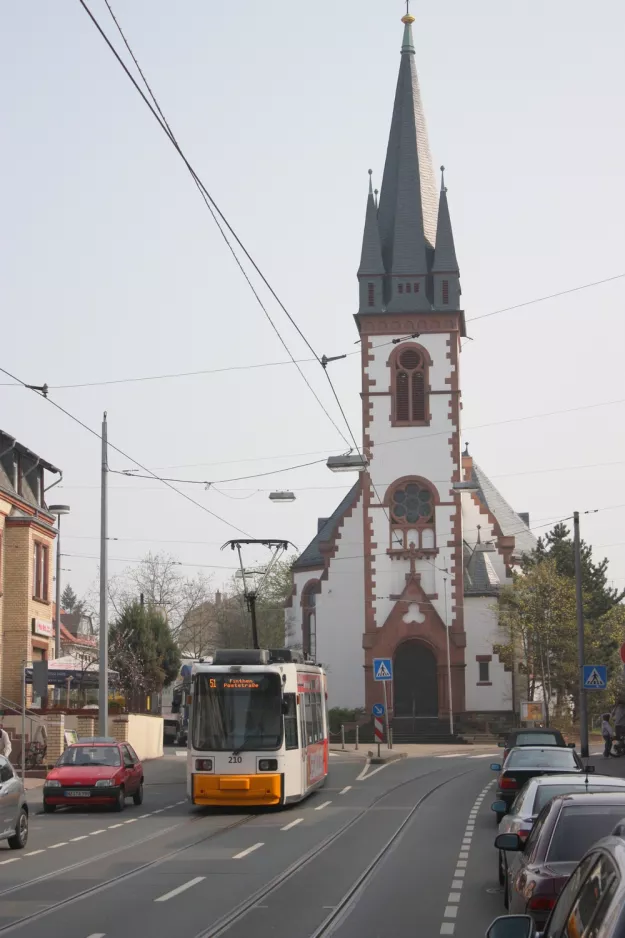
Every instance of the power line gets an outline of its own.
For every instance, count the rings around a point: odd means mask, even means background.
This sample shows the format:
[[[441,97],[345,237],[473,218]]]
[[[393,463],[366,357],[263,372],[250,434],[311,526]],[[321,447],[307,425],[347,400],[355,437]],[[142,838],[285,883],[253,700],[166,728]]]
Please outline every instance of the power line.
[[[78,0],[81,5],[102,37],[140,96],[188,169],[215,223],[261,309],[293,363],[324,413],[344,441],[348,441],[304,374],[256,290],[217,217],[221,220],[259,276],[317,361],[321,364],[320,358],[267,279],[219,207],[183,152],[129,44],[127,39],[114,15],[109,2],[105,0],[107,7],[120,34],[141,76],[152,102],[146,96],[130,71],[84,0]]]
[[[171,478],[163,478],[162,481],[190,484],[201,485],[209,488],[214,485],[229,482],[246,480],[252,478],[259,478],[299,469],[326,462],[326,458],[302,464],[240,477],[209,481],[207,480],[194,480]],[[145,475],[129,471],[109,470],[114,473],[129,478],[140,478],[144,479],[153,477],[150,475]]]
[[[109,447],[136,465],[145,472],[149,473],[152,478],[164,484],[169,488],[200,509],[239,533],[244,534],[247,538],[252,536],[209,509],[204,505],[159,476],[120,448],[108,441]],[[77,417],[68,411],[48,396],[30,388],[35,393],[101,441],[101,434],[90,427]],[[28,389],[28,385],[19,378],[0,366],[0,371]]]

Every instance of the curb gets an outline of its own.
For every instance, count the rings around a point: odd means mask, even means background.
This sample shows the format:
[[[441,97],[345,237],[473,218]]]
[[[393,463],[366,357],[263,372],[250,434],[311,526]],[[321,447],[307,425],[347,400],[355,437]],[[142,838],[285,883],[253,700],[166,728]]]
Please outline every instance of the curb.
[[[407,752],[392,752],[384,755],[380,755],[380,757],[374,756],[373,752],[367,752],[367,759],[370,764],[379,765],[402,760],[407,758]]]

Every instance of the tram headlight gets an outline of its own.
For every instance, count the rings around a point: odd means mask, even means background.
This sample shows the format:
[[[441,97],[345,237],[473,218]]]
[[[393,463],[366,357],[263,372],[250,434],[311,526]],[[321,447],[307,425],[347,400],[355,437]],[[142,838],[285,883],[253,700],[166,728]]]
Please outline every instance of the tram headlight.
[[[258,763],[258,767],[259,771],[264,772],[277,771],[278,767],[278,763],[277,759],[260,759]]]
[[[205,772],[213,772],[213,759],[195,759],[195,767],[196,771]]]

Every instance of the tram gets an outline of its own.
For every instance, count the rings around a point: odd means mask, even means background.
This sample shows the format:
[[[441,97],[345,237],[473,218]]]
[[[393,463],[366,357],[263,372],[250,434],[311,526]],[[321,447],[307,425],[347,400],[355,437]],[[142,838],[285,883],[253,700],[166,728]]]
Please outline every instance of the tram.
[[[216,650],[211,663],[197,663],[192,666],[190,719],[187,760],[187,797],[194,806],[279,806],[299,801],[324,784],[328,773],[328,726],[326,676],[322,667],[306,662],[302,654],[290,649]]]

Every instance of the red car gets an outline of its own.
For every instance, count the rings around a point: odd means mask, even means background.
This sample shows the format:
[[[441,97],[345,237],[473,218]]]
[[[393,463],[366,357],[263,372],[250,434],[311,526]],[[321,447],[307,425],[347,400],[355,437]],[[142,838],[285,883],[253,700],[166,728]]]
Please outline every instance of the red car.
[[[82,739],[67,748],[47,776],[44,784],[43,799],[44,813],[51,813],[58,807],[84,805],[110,806],[117,811],[123,811],[127,797],[132,797],[134,804],[139,805],[143,802],[143,767],[133,748],[127,743],[121,743],[112,738]]]

